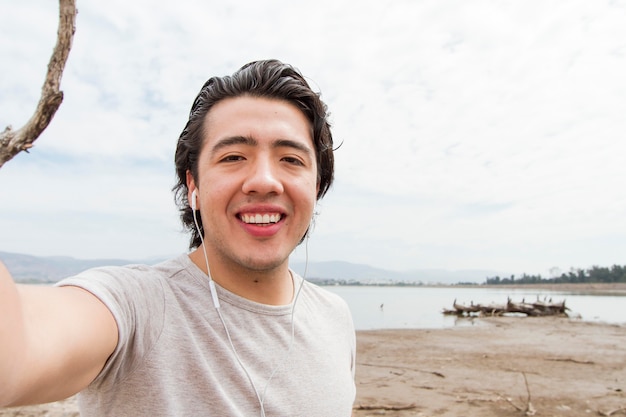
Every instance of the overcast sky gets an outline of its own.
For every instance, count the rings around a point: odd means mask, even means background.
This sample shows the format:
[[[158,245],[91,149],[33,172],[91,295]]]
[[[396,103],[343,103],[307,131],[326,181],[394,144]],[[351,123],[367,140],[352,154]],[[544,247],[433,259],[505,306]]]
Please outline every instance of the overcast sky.
[[[319,207],[317,223],[308,247],[313,261],[341,260],[397,270],[429,268],[494,270],[510,273],[539,273],[548,277],[550,268],[626,265],[626,1],[521,1],[412,0],[398,1],[218,1],[78,0],[77,30],[62,82],[65,98],[57,114],[30,154],[21,154],[0,168],[0,251],[85,258],[138,259],[176,255],[188,249],[170,189],[174,184],[173,152],[194,96],[209,76],[231,74],[243,64],[256,59],[278,58],[299,68],[330,107],[335,141],[344,143],[336,153],[336,183]],[[0,126],[22,127],[35,108],[56,37],[59,4],[50,0],[0,0]],[[301,261],[305,251],[299,247],[293,258]]]

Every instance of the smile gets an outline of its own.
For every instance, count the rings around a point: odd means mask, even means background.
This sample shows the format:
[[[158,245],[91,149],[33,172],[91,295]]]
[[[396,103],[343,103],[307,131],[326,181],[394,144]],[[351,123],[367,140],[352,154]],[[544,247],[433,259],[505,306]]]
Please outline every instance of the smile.
[[[282,215],[278,213],[266,213],[262,214],[259,213],[255,214],[241,214],[240,218],[244,223],[249,224],[255,224],[259,225],[268,224],[272,224],[276,223],[280,221],[282,217]]]

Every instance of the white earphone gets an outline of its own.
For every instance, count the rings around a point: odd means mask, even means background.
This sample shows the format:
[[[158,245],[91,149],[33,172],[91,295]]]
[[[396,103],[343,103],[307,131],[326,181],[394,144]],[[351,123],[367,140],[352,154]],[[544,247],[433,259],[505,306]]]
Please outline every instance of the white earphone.
[[[193,211],[197,210],[197,189],[194,189],[191,196],[191,207]]]

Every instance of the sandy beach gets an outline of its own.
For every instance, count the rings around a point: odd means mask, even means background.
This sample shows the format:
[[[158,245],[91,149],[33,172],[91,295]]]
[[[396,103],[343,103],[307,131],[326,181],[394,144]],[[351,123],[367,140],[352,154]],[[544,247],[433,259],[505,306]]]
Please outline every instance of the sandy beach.
[[[438,330],[388,330],[358,333],[357,399],[355,409],[355,416],[472,416],[481,417],[537,415],[556,416],[626,415],[626,327],[575,321],[565,318],[500,317],[476,320],[475,325]]]
[[[358,332],[357,391],[354,413],[356,417],[375,416],[441,416],[452,417],[469,416],[482,417],[535,415],[540,416],[626,416],[626,326],[592,323],[564,318],[499,317],[475,319],[473,324],[438,330],[383,330]],[[73,399],[50,404],[1,410],[0,416],[43,417],[62,417],[79,416]]]

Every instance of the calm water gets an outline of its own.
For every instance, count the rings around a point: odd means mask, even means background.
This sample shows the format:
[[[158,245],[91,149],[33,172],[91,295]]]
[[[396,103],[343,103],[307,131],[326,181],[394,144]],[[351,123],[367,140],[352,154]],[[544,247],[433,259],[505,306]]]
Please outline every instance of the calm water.
[[[441,328],[465,325],[479,325],[480,321],[443,315],[441,312],[443,308],[451,309],[455,298],[460,304],[478,303],[487,304],[492,303],[505,304],[508,295],[513,301],[520,302],[524,297],[527,302],[546,297],[555,302],[566,301],[566,306],[570,308],[569,317],[575,316],[585,321],[590,321],[626,324],[626,295],[587,295],[579,293],[523,289],[464,288],[444,287],[440,288],[424,287],[381,287],[359,286],[327,286],[325,288],[341,296],[349,304],[357,330],[364,330],[394,328]]]

